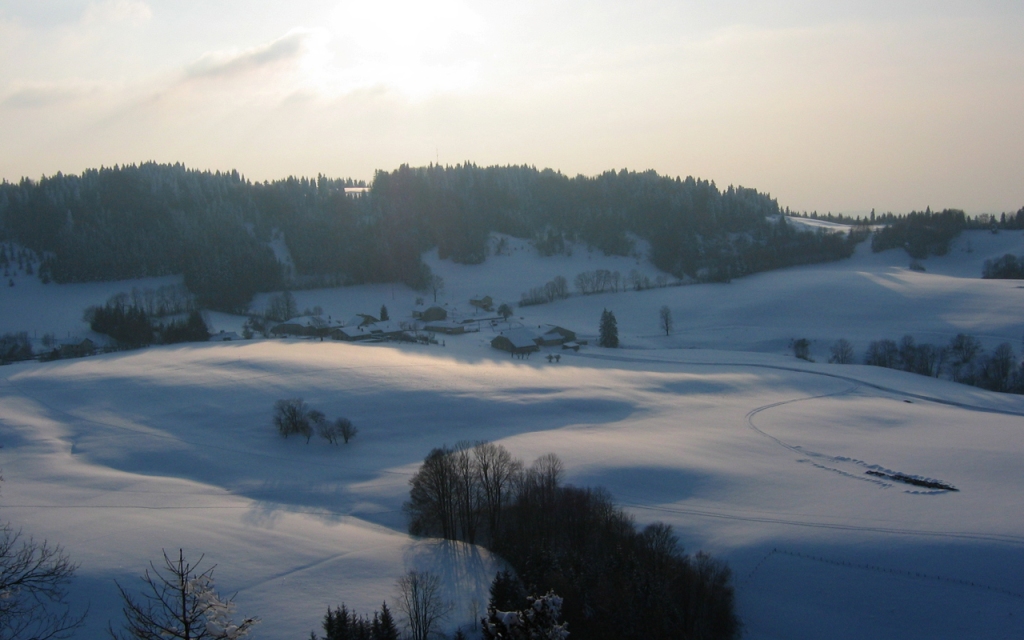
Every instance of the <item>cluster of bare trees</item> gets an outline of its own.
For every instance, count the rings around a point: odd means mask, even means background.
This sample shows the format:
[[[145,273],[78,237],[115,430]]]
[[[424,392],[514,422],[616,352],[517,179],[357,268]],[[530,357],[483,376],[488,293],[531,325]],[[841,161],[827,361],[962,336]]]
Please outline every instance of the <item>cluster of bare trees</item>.
[[[605,291],[618,292],[622,283],[622,278],[620,272],[602,269],[592,271],[582,272],[577,275],[574,281],[576,287],[580,294],[586,295],[607,292]]]
[[[314,433],[331,444],[336,444],[340,441],[346,443],[357,434],[358,430],[348,418],[339,417],[334,420],[328,420],[325,414],[318,410],[309,408],[302,398],[280,399],[274,405],[272,420],[280,435],[286,438],[290,435],[294,434],[306,437],[307,445]]]
[[[493,540],[501,524],[501,518],[507,506],[527,485],[546,470],[560,474],[561,467],[555,456],[544,456],[527,469],[502,446],[486,442],[472,443],[460,442],[453,447],[443,446],[432,450],[411,482],[410,499],[403,507],[410,519],[410,532],[416,535],[433,536],[476,543],[478,539]]]
[[[864,364],[896,369],[933,377],[947,376],[953,381],[1002,392],[1024,393],[1024,363],[1020,362],[1010,343],[1004,342],[987,354],[978,339],[965,334],[957,334],[945,347],[926,343],[919,343],[910,335],[904,336],[899,342],[889,339],[875,340],[869,344],[864,356]],[[849,341],[842,339],[831,345],[829,362],[849,364],[854,362],[853,348]]]
[[[521,592],[527,584],[536,593],[558,593],[562,613],[574,635],[592,640],[641,638],[649,640],[689,637],[732,639],[738,635],[739,623],[735,613],[729,567],[701,553],[693,557],[684,554],[669,526],[656,523],[638,532],[631,517],[614,505],[607,490],[562,486],[563,465],[555,454],[546,454],[527,467],[498,444],[480,442],[433,449],[411,481],[410,499],[405,505],[412,534],[430,535],[482,544],[496,552],[515,569]],[[488,632],[502,633],[490,614],[507,606],[520,610],[522,603],[505,602],[492,592]],[[544,627],[553,632],[566,629],[552,622]]]
[[[200,309],[195,298],[184,284],[175,284],[173,285],[165,285],[155,288],[141,288],[133,287],[130,294],[120,293],[108,300],[108,304],[118,303],[123,306],[133,306],[143,309],[150,317],[161,317],[189,313]]]
[[[528,292],[521,294],[520,306],[526,306],[549,303],[559,299],[564,299],[570,296],[569,286],[567,281],[564,277],[559,275],[554,278],[541,287],[533,287]]]

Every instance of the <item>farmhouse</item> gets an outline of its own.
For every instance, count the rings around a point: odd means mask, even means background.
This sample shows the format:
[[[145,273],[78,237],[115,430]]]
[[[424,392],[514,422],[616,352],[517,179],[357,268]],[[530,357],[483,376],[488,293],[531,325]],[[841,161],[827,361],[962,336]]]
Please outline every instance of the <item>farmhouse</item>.
[[[66,358],[81,357],[91,355],[96,352],[96,345],[91,339],[85,338],[82,342],[75,344],[63,344],[58,347],[59,358]]]
[[[359,327],[351,326],[337,327],[330,330],[329,335],[332,339],[353,342],[353,341],[366,340],[371,338],[371,334]]]
[[[493,299],[489,296],[485,296],[481,298],[474,298],[470,299],[470,305],[472,306],[488,312],[493,311]]]
[[[281,323],[271,328],[270,332],[276,336],[287,336],[289,335],[298,336],[313,335],[309,328],[296,323]]]
[[[538,341],[538,337],[529,330],[521,328],[517,328],[504,331],[501,335],[495,337],[491,342],[492,347],[500,350],[507,351],[514,355],[524,354],[539,351]]]
[[[543,346],[556,346],[575,341],[576,337],[575,332],[556,325],[548,325],[548,329],[540,338],[540,344]]]
[[[447,319],[447,311],[441,307],[433,306],[421,312],[419,311],[413,311],[413,316],[418,319],[424,322],[433,322],[445,320]]]
[[[356,314],[345,323],[344,326],[353,328],[360,327],[379,322],[377,318],[371,315],[365,314]]]
[[[437,333],[442,333],[450,335],[456,335],[466,333],[466,325],[449,321],[438,321],[436,322],[429,322],[425,324],[424,329],[425,331]]]

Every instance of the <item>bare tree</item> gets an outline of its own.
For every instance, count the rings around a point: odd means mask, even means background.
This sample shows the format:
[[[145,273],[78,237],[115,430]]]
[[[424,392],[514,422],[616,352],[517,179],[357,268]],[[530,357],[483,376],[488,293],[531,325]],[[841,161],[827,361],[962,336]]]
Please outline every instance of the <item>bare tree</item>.
[[[338,433],[346,444],[358,433],[358,430],[348,418],[340,417],[335,420],[335,427]]]
[[[13,529],[8,523],[0,526],[0,638],[7,640],[28,639],[49,640],[68,637],[83,623],[86,613],[73,615],[67,601],[67,587],[77,568],[60,546],[50,546],[46,541],[38,542],[31,538],[24,539],[21,531]]]
[[[433,637],[441,636],[440,626],[454,608],[454,604],[443,599],[441,592],[441,581],[437,575],[427,572],[410,571],[397,581],[398,601],[397,608],[405,619],[406,626],[411,640],[428,640]]]
[[[829,362],[839,364],[852,364],[854,359],[854,353],[852,345],[847,339],[838,339],[830,348],[830,353]]]
[[[307,444],[313,433],[312,421],[316,419],[323,420],[323,414],[318,411],[311,411],[302,398],[281,399],[275,403],[272,420],[281,435],[286,438],[292,434],[299,434],[305,436]]]
[[[484,518],[487,526],[487,534],[491,542],[493,542],[500,523],[501,514],[511,500],[513,485],[518,475],[522,473],[522,462],[513,458],[509,451],[500,445],[482,441],[473,448],[475,470],[480,488]]]
[[[116,582],[122,598],[125,619],[123,633],[108,627],[109,635],[116,640],[233,640],[245,637],[258,622],[259,618],[247,618],[236,624],[231,619],[235,606],[232,598],[224,599],[214,590],[212,574],[215,566],[198,573],[203,556],[193,565],[184,560],[183,551],[179,549],[179,559],[173,560],[164,552],[164,566],[159,569],[151,563],[142,578],[146,586],[141,597],[135,598]]]
[[[455,476],[455,493],[460,539],[472,544],[476,542],[477,523],[479,519],[481,498],[473,456],[468,442],[456,443],[455,450],[450,454],[452,466]]]
[[[411,486],[409,500],[402,506],[410,521],[409,530],[412,535],[438,535],[445,539],[452,540],[456,539],[457,529],[457,512],[455,478],[451,457],[452,449],[446,446],[431,450],[418,471],[409,482]]]
[[[673,326],[673,320],[670,308],[667,306],[662,306],[659,312],[660,327],[665,331],[666,336],[670,336]]]
[[[438,293],[444,290],[445,286],[444,279],[440,276],[435,274],[430,276],[428,283],[428,289],[433,293],[433,300],[436,304]]]

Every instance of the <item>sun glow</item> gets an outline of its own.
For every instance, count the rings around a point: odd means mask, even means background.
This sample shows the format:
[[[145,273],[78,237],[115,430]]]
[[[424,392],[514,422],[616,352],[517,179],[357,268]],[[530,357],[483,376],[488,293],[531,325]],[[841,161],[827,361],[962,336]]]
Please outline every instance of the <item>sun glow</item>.
[[[343,2],[337,6],[323,27],[316,30],[308,42],[303,67],[307,78],[321,94],[336,95],[364,89],[391,89],[416,100],[440,92],[463,90],[473,84],[478,75],[486,25],[483,19],[469,7],[455,0],[427,4],[400,0],[385,0],[372,3]]]

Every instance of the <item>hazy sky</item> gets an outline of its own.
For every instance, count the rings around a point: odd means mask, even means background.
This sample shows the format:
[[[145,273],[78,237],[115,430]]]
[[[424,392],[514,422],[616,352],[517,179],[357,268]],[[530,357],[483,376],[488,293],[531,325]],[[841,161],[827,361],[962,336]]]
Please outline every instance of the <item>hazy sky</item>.
[[[312,174],[371,179],[375,168],[392,169],[403,163],[527,164],[586,174],[621,168],[694,176],[765,190],[792,209],[855,212],[957,207],[970,213],[1012,211],[1024,206],[1024,4],[1021,0],[804,2],[575,1],[229,0],[0,0],[0,177],[10,180],[150,160],[221,170],[237,169],[253,180]]]

